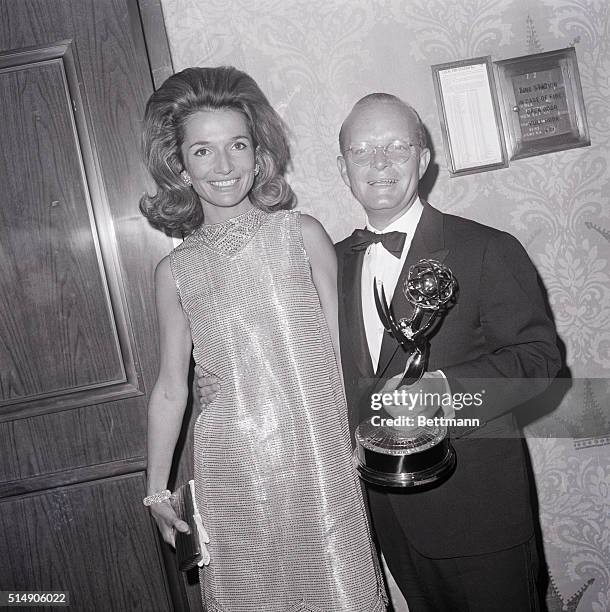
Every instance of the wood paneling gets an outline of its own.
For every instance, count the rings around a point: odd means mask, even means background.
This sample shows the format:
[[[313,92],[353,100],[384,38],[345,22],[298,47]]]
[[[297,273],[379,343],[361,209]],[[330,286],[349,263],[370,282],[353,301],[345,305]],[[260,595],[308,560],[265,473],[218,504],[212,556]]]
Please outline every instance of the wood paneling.
[[[22,232],[21,251],[8,247],[7,254],[19,265],[22,252],[29,264],[22,275],[6,273],[6,282],[18,295],[23,286],[31,286],[30,274],[38,275],[47,285],[35,284],[37,298],[42,298],[42,307],[35,299],[31,305],[33,311],[47,320],[60,319],[60,326],[45,325],[47,344],[35,341],[37,355],[53,367],[43,370],[57,387],[26,395],[11,393],[13,382],[23,363],[10,363],[12,355],[31,356],[28,334],[38,332],[27,315],[17,322],[27,324],[15,327],[9,303],[4,310],[0,300],[0,319],[18,332],[19,338],[5,334],[8,358],[4,382],[9,396],[0,400],[0,421],[28,416],[142,394],[133,350],[134,342],[131,328],[128,324],[127,300],[121,276],[113,221],[103,186],[102,171],[92,144],[91,129],[80,92],[79,68],[70,40],[52,45],[0,53],[0,75],[6,80],[22,77],[39,95],[30,96],[26,87],[18,87],[18,106],[15,111],[19,127],[31,128],[23,135],[34,151],[30,156],[25,150],[22,164],[17,164],[9,153],[3,160],[9,177],[16,177],[22,180],[13,186],[8,178],[6,233],[13,235],[13,226],[28,230]],[[79,345],[83,345],[87,356],[96,355],[96,364],[109,361],[101,346],[115,359],[116,375],[109,380],[102,379],[62,386],[56,371],[71,372],[65,362],[80,364]],[[68,261],[94,274],[81,275],[86,282],[78,286],[80,293],[68,292],[71,302],[69,312],[89,314],[85,321],[91,325],[83,343],[79,319],[76,323],[62,309],[65,304],[48,301],[51,294],[66,295],[66,286],[72,279],[72,268],[56,271],[67,249]],[[51,224],[45,215],[47,204],[44,199],[49,189],[51,194],[69,193],[69,207],[50,216],[60,223]],[[10,214],[22,202],[12,196],[27,194],[25,209],[39,213],[28,218],[14,222]],[[58,341],[54,334],[61,334],[65,329],[79,340],[77,347]],[[44,118],[44,125],[63,123],[63,131],[45,129],[37,126]],[[92,302],[108,317],[105,322],[87,307]],[[52,199],[48,207],[55,209],[62,205],[62,200]],[[39,70],[54,70],[46,80]],[[24,184],[39,189],[17,191]],[[49,231],[58,242],[49,245]],[[41,259],[40,250],[49,255],[49,259]],[[40,133],[49,140],[42,146]],[[57,157],[68,160],[61,166]],[[81,262],[90,264],[89,271]]]
[[[47,62],[23,65],[0,73],[0,106],[12,119],[3,128],[3,145],[0,149],[0,172],[8,177],[3,194],[4,204],[0,209],[0,266],[3,270],[0,284],[0,406],[9,400],[26,399],[126,381],[104,270],[99,251],[86,179],[81,162],[80,148],[72,116],[71,101],[61,58]],[[14,171],[15,165],[22,170],[18,175]]]
[[[0,590],[64,590],[70,592],[70,608],[76,610],[164,610],[171,607],[161,570],[159,553],[154,535],[155,528],[140,501],[145,488],[144,478],[139,474],[52,490],[44,494],[32,495],[0,503]],[[151,568],[157,568],[155,579],[150,579]]]
[[[146,47],[153,84],[156,90],[174,72],[170,54],[161,4],[161,0],[139,0],[139,11],[144,34],[146,42]]]
[[[70,410],[0,424],[0,435],[10,461],[0,467],[0,480],[12,481],[18,478],[30,478],[113,461],[146,456],[146,416],[144,411],[138,408],[134,400],[121,401]]]
[[[146,457],[142,457],[104,463],[62,471],[55,472],[51,475],[33,476],[17,479],[13,481],[6,481],[0,482],[0,499],[37,492],[66,485],[103,479],[138,472],[143,472],[146,468]]]
[[[10,341],[0,367],[10,364],[11,380],[1,388],[10,403],[0,413],[0,589],[70,589],[73,610],[172,610],[169,592],[178,583],[174,573],[168,584],[156,529],[142,504],[146,442],[146,390],[152,389],[158,366],[153,274],[156,264],[171,248],[171,240],[151,228],[138,211],[139,196],[153,187],[140,159],[140,124],[146,101],[153,90],[136,0],[0,0],[0,101],[13,124],[0,138],[12,141],[0,151],[0,282],[12,295],[0,297],[8,321],[0,335]],[[179,609],[184,609],[179,596],[173,593]]]

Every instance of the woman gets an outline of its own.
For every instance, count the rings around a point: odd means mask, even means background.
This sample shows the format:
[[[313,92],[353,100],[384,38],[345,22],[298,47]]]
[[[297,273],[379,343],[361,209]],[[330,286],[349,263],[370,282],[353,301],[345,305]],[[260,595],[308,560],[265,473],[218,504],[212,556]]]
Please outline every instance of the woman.
[[[297,200],[283,176],[290,158],[283,123],[253,80],[234,68],[190,68],[169,78],[148,102],[145,117],[145,159],[159,190],[155,196],[143,198],[139,207],[155,227],[189,234],[182,244],[160,262],[155,273],[161,356],[159,376],[150,397],[148,439],[149,462],[147,502],[165,540],[173,544],[173,529],[185,530],[186,525],[178,520],[164,492],[187,398],[187,378],[191,349],[196,363],[224,381],[219,395],[198,417],[194,431],[196,501],[209,537],[210,562],[201,575],[203,597],[209,612],[311,610],[364,612],[386,610],[359,485],[351,464],[346,409],[338,365],[336,263],[332,244],[317,220],[289,210]]]

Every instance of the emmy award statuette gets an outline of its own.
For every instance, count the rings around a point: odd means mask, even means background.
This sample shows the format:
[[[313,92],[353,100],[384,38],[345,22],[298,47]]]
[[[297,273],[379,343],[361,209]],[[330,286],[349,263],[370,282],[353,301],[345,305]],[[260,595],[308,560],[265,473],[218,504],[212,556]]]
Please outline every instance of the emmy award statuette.
[[[455,452],[450,443],[446,426],[439,425],[404,428],[374,424],[375,417],[370,417],[356,428],[356,439],[355,462],[362,479],[371,484],[395,487],[413,487],[433,483],[450,475],[455,467]],[[419,381],[426,370],[429,352],[429,342],[426,334],[453,303],[457,292],[457,283],[450,269],[436,260],[422,259],[410,268],[403,289],[404,295],[413,306],[412,315],[407,319],[396,319],[382,287],[379,295],[376,279],[373,287],[375,301],[379,317],[385,328],[396,340],[407,355],[407,364],[402,378],[395,388],[405,385],[412,385]]]

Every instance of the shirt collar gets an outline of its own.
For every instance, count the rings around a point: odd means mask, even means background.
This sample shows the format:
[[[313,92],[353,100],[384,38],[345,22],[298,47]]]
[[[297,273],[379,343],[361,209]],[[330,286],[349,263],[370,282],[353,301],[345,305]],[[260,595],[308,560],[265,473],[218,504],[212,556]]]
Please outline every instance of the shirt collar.
[[[386,233],[394,231],[398,231],[403,232],[410,236],[413,236],[423,212],[423,205],[418,195],[414,202],[405,213],[382,230],[373,227],[367,217],[367,223],[366,228],[374,233]]]

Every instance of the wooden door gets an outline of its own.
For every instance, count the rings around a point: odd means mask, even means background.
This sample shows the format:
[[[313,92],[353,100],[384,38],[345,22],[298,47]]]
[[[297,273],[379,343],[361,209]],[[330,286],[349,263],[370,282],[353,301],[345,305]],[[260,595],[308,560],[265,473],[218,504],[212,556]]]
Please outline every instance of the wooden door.
[[[140,121],[153,84],[142,31],[142,17],[136,0],[0,0],[0,349],[0,590],[67,590],[73,610],[181,610],[172,572],[167,573],[156,531],[141,501],[145,491],[146,443],[146,393],[150,391],[157,371],[157,338],[152,279],[155,264],[171,249],[171,240],[149,227],[137,209],[140,195],[152,186],[139,157]]]

